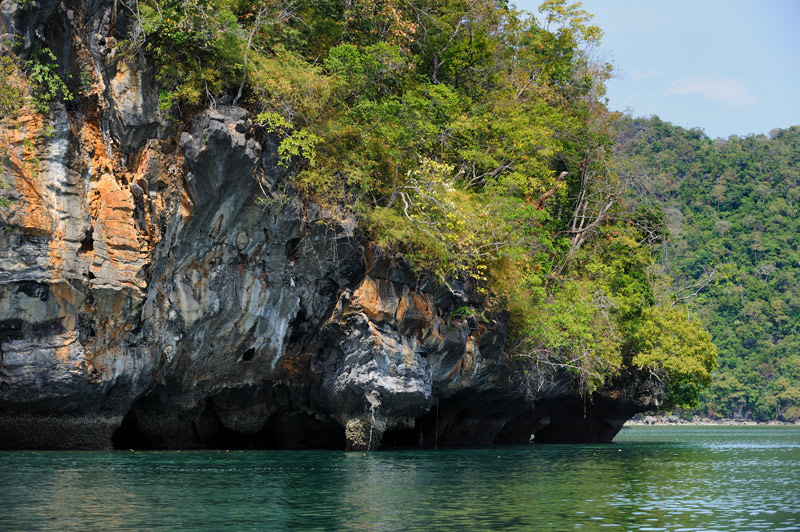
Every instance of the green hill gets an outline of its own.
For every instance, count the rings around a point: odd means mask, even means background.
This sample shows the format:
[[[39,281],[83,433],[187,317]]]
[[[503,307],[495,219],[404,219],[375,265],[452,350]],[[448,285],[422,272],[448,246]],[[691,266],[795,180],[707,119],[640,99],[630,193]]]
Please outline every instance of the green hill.
[[[762,135],[711,140],[701,130],[677,127],[655,117],[647,119],[625,117],[619,121],[616,146],[620,174],[632,180],[646,197],[633,202],[652,202],[663,208],[670,236],[664,247],[660,266],[673,280],[673,299],[686,298],[713,336],[719,351],[718,366],[710,388],[703,393],[699,413],[715,416],[794,420],[800,418],[800,218],[800,127],[772,131],[769,137]]]

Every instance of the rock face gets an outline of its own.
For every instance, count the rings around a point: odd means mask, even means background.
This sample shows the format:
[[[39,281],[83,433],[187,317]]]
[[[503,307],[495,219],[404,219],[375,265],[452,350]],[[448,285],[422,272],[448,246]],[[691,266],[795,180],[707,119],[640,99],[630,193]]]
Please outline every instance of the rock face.
[[[158,113],[156,84],[145,64],[113,59],[114,3],[95,0],[67,4],[40,0],[41,7],[28,13],[12,2],[0,5],[2,32],[23,36],[22,54],[34,35],[44,35],[66,69],[91,75],[92,85],[68,109],[59,103],[46,118],[29,110],[4,130],[0,145],[9,155],[2,166],[13,204],[0,210],[5,230],[0,233],[0,448],[84,448],[311,447],[365,449],[393,446],[477,445],[539,441],[609,441],[630,416],[645,409],[664,392],[636,375],[626,375],[588,401],[580,398],[566,375],[544,373],[504,353],[505,327],[502,321],[483,321],[465,289],[454,281],[447,287],[420,276],[366,244],[352,220],[336,218],[315,205],[304,205],[292,186],[292,171],[278,164],[274,139],[253,127],[246,111],[231,106],[207,109],[182,134]]]

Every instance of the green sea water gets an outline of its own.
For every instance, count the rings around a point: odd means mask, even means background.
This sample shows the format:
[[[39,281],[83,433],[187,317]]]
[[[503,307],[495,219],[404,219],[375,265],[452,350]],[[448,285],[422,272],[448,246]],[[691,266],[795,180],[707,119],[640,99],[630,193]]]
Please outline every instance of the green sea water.
[[[540,445],[470,449],[353,453],[329,451],[54,452],[0,451],[0,530],[332,530],[355,531],[576,530],[674,530],[679,531],[800,530],[800,427],[639,427],[623,429],[612,445]]]

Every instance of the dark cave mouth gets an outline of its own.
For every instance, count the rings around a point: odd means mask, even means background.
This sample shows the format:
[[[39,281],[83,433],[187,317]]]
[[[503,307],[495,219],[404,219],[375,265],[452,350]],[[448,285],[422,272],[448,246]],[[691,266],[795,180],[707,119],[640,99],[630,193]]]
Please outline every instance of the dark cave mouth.
[[[177,424],[167,431],[158,429],[147,422],[148,416],[132,410],[124,417],[122,422],[112,435],[112,448],[118,450],[165,450],[192,449],[225,450],[308,449],[343,450],[346,446],[345,430],[336,423],[323,423],[304,413],[271,416],[261,430],[247,434],[228,429],[221,424],[209,420],[187,419],[185,423]]]
[[[111,441],[113,449],[312,449],[345,450],[348,446],[345,428],[335,417],[322,415],[290,403],[279,408],[272,403],[271,413],[247,414],[255,401],[260,404],[249,392],[236,392],[232,405],[242,405],[233,409],[211,397],[189,410],[181,410],[166,396],[145,396],[133,405],[114,432]],[[628,416],[618,416],[612,405],[599,400],[586,410],[582,401],[544,401],[536,408],[512,409],[509,403],[465,402],[457,398],[449,398],[440,402],[424,414],[379,433],[371,433],[368,439],[378,438],[377,450],[425,449],[542,443],[610,443]]]
[[[397,428],[386,430],[382,436],[378,448],[380,450],[405,449],[424,449],[426,446],[425,438],[421,422],[422,418],[416,418],[414,427],[410,428]],[[435,443],[432,440],[431,446]]]

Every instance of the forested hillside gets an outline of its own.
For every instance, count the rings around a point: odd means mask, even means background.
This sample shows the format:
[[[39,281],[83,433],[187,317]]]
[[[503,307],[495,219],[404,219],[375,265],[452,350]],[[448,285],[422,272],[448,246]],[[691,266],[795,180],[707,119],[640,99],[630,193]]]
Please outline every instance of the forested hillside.
[[[702,395],[701,413],[714,416],[793,420],[800,418],[800,218],[800,127],[772,131],[769,137],[762,135],[711,140],[701,130],[688,130],[656,119],[635,119],[621,119],[616,144],[621,172],[629,177],[645,195],[636,201],[662,206],[670,236],[662,254],[661,267],[673,280],[673,299],[688,303],[709,329],[719,350],[719,365],[710,388]]]

